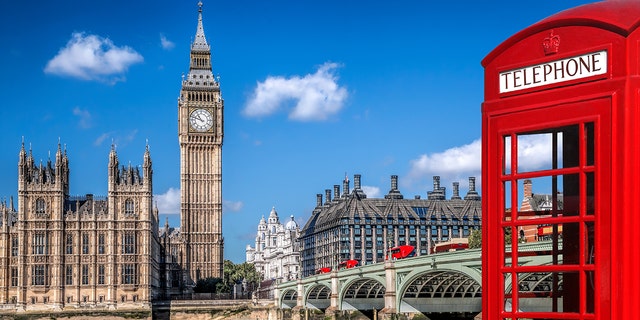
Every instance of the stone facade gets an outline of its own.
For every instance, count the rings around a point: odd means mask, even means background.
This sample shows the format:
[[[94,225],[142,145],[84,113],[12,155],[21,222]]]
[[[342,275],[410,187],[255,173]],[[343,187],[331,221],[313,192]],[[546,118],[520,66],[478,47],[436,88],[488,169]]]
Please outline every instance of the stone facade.
[[[66,308],[100,308],[111,309],[148,308],[159,292],[159,275],[158,264],[159,250],[157,217],[159,213],[152,206],[152,165],[149,149],[145,150],[141,169],[130,165],[120,167],[115,147],[111,149],[109,156],[108,181],[108,197],[97,197],[90,194],[75,197],[69,195],[69,164],[67,153],[58,146],[54,163],[50,160],[45,164],[35,165],[31,150],[27,153],[23,144],[20,150],[18,168],[18,209],[14,208],[13,201],[1,207],[0,256],[0,305],[4,308],[31,311],[62,310]]]
[[[427,199],[422,199],[419,195],[412,199],[405,199],[398,188],[398,176],[391,176],[391,188],[384,198],[368,198],[361,188],[361,175],[354,176],[354,188],[351,192],[348,177],[343,180],[343,193],[341,194],[339,185],[334,185],[334,197],[332,198],[330,189],[325,190],[325,203],[321,194],[316,195],[316,207],[303,229],[299,238],[301,249],[302,276],[305,277],[315,273],[319,268],[336,268],[341,261],[352,259],[358,261],[360,265],[384,262],[389,248],[402,245],[412,245],[415,249],[415,255],[425,255],[431,252],[432,247],[440,243],[468,237],[473,229],[481,229],[481,198],[475,189],[475,177],[469,177],[469,191],[463,198],[459,194],[459,183],[453,183],[453,194],[450,199],[446,199],[446,189],[440,186],[440,176],[435,176],[433,182],[433,190],[427,193]]]
[[[221,95],[219,79],[215,78],[212,71],[210,47],[205,36],[202,21],[202,10],[200,7],[196,35],[191,47],[189,73],[183,81],[178,104],[178,124],[181,165],[181,220],[182,238],[184,242],[185,281],[190,282],[209,277],[221,278],[223,267],[222,202],[222,153],[223,131],[223,110],[224,102]]]
[[[283,225],[280,221],[274,206],[269,215],[267,222],[263,216],[259,223],[254,248],[247,244],[246,253],[246,262],[253,263],[257,271],[263,275],[263,279],[281,279],[285,281],[293,280],[298,278],[300,274],[300,257],[299,246],[297,239],[300,234],[300,229],[293,216]]]
[[[110,147],[108,170],[108,195],[69,196],[69,159],[59,143],[54,162],[35,164],[31,150],[25,150],[23,141],[19,154],[17,208],[13,201],[0,203],[0,311],[65,312],[71,310],[151,310],[152,301],[190,293],[196,280],[208,277],[222,277],[223,256],[221,180],[221,154],[223,130],[223,104],[218,80],[212,76],[210,48],[205,38],[202,22],[202,8],[200,3],[196,36],[191,46],[189,75],[183,81],[178,103],[179,137],[181,156],[181,228],[159,227],[157,208],[153,207],[152,164],[148,145],[144,151],[142,166],[120,166],[115,146]]]

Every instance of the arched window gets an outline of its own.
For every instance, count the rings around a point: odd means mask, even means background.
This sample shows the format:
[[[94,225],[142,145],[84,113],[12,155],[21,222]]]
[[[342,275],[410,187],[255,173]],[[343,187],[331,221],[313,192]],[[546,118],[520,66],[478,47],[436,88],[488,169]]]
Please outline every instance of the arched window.
[[[134,204],[133,200],[129,199],[128,198],[125,202],[125,215],[133,215],[134,213]]]
[[[136,254],[136,238],[134,233],[132,232],[128,232],[123,235],[122,242],[122,253],[125,254]]]
[[[36,201],[36,214],[41,215],[45,214],[45,203],[44,199],[40,198],[39,197]]]
[[[73,241],[74,243],[73,235],[71,234],[67,234],[66,241],[66,254],[73,254]]]

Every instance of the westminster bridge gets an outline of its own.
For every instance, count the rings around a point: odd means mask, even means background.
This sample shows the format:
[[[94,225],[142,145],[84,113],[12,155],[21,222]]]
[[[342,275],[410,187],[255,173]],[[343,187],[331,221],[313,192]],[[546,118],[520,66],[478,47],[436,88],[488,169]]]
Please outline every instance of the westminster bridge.
[[[275,302],[280,310],[286,314],[285,318],[308,319],[310,313],[328,316],[358,311],[372,319],[394,318],[398,315],[407,315],[421,313],[431,319],[470,319],[481,312],[482,297],[481,278],[481,249],[470,249],[466,250],[426,255],[374,264],[320,274],[288,282],[278,284],[274,293]],[[531,255],[519,258],[519,265],[542,265],[551,263],[551,255],[539,255],[551,251],[551,242],[537,242],[518,245],[520,252],[531,251]],[[546,275],[532,274],[522,278],[519,285],[522,290],[527,287],[532,296],[548,296],[551,286],[551,279]],[[533,308],[546,308],[542,299],[531,299],[528,304]],[[511,279],[505,279],[507,288],[511,288]]]

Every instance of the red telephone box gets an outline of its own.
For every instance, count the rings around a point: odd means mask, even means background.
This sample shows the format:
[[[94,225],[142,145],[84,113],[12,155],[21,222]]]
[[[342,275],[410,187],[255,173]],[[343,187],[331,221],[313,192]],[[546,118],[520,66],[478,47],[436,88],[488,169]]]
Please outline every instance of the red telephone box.
[[[640,319],[640,201],[640,120],[640,3],[608,1],[584,5],[558,13],[519,32],[494,49],[482,62],[485,69],[485,100],[482,106],[483,242],[483,319]]]

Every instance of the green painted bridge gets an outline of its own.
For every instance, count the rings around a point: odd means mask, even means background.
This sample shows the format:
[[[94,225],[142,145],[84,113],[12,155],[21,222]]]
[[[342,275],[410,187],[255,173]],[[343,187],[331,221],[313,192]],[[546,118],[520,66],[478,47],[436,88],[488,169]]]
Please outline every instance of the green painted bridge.
[[[481,284],[481,249],[467,250],[420,256],[336,271],[278,284],[274,296],[276,304],[280,309],[309,310],[320,310],[328,314],[338,311],[348,311],[357,310],[376,314],[421,313],[428,315],[445,313],[474,315],[481,312],[482,289]],[[520,288],[529,288],[532,297],[551,290],[549,274],[531,274],[523,276],[519,282]],[[542,265],[551,263],[551,255],[533,255],[519,258],[519,265]],[[519,251],[546,252],[551,251],[551,242],[538,242],[527,244],[519,244]],[[548,308],[542,299],[533,299],[520,305],[528,305],[532,310]],[[506,289],[510,291],[511,279],[506,279]]]

